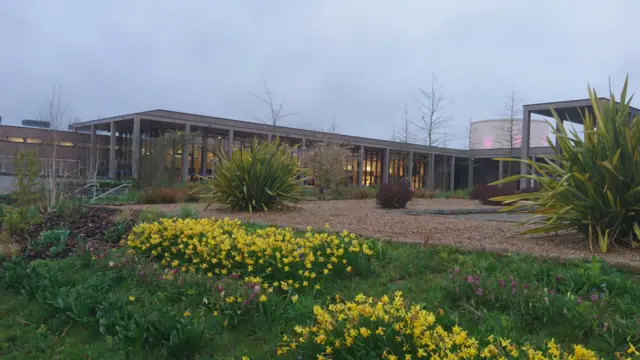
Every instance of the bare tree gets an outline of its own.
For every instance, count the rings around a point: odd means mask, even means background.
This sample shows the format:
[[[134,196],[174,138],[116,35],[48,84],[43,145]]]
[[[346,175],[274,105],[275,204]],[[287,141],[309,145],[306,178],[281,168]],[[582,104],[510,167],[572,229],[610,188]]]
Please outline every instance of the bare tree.
[[[516,157],[516,149],[520,148],[522,140],[522,129],[521,106],[521,101],[517,94],[514,85],[510,94],[506,97],[503,105],[503,109],[506,113],[506,121],[501,124],[499,130],[499,134],[500,134],[498,143],[501,147],[508,148],[510,157]],[[512,173],[517,164],[513,162],[508,162],[508,175],[514,174]]]
[[[402,122],[400,128],[397,134],[398,141],[405,143],[413,142],[415,139],[413,132],[412,123],[409,117],[408,105],[406,102],[403,114],[401,117]],[[395,141],[396,136],[394,133],[394,139]],[[394,126],[394,132],[395,134],[395,124]]]
[[[258,100],[268,106],[269,114],[269,118],[267,119],[259,117],[253,117],[254,119],[264,123],[273,125],[274,131],[277,136],[277,128],[281,123],[282,119],[287,117],[293,115],[293,113],[288,113],[284,112],[283,107],[284,106],[283,102],[277,102],[274,98],[274,94],[269,88],[267,83],[265,79],[263,79],[264,89],[264,94],[253,94]]]
[[[62,194],[58,187],[59,183],[58,179],[61,174],[66,178],[66,174],[63,174],[64,167],[60,165],[57,156],[57,152],[59,144],[58,139],[58,131],[67,127],[69,123],[65,117],[67,109],[67,105],[62,105],[62,85],[56,82],[53,86],[51,97],[45,109],[41,110],[39,116],[40,120],[49,122],[50,128],[50,141],[52,148],[51,154],[44,163],[44,172],[47,184],[49,188],[46,192],[47,208],[51,210]]]
[[[421,115],[419,121],[413,123],[421,133],[421,139],[426,146],[441,146],[447,131],[448,123],[452,118],[445,113],[446,99],[442,94],[443,85],[438,85],[437,77],[433,73],[432,78],[431,86],[428,90],[420,89],[420,95],[417,100],[419,110]]]

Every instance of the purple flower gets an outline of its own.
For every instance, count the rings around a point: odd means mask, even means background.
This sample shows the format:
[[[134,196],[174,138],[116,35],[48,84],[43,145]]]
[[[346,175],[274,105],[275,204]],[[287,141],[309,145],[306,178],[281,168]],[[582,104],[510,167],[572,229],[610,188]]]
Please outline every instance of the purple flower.
[[[517,282],[514,280],[512,280],[511,283],[511,288],[514,289],[517,287]]]
[[[470,284],[474,283],[474,277],[472,275],[468,275],[466,279],[467,283],[471,283]]]
[[[253,290],[254,294],[259,293],[261,289],[260,284],[255,284],[254,288]]]
[[[504,288],[505,284],[505,281],[503,279],[499,279],[498,282],[498,284],[499,286]]]
[[[173,269],[173,273],[176,274],[179,272],[179,269],[175,268],[177,269]]]
[[[454,273],[459,273],[460,271],[460,270],[459,266],[455,266],[454,269]]]
[[[578,305],[582,304],[583,300],[582,297],[578,297],[576,301],[576,302]]]
[[[476,295],[481,296],[482,296],[483,292],[482,288],[478,287],[476,290]]]
[[[524,288],[528,290],[529,289],[529,285],[530,284],[526,283],[522,286],[524,286]]]
[[[250,299],[254,299],[256,295],[255,293],[251,293],[249,296]]]
[[[216,289],[218,292],[222,292],[224,289],[223,285],[220,284],[216,286]]]
[[[592,303],[596,303],[598,300],[598,295],[594,293],[594,294],[591,295],[591,301]]]
[[[562,275],[558,274],[555,278],[556,282],[560,282],[562,279]]]
[[[242,304],[246,306],[248,304],[248,300],[244,300],[243,302],[244,303]]]
[[[240,278],[240,275],[238,274],[234,274],[236,273],[229,275],[229,279],[231,279],[236,280]]]
[[[140,277],[144,277],[145,275],[145,273],[142,269],[138,274]]]

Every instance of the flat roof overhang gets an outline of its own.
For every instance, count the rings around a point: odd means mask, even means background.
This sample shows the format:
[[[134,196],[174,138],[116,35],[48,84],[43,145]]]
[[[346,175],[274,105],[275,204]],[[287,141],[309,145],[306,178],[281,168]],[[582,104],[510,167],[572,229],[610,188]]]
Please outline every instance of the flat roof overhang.
[[[529,113],[549,117],[553,117],[552,108],[561,120],[577,124],[583,124],[583,115],[587,112],[593,113],[593,105],[590,99],[579,99],[577,100],[573,100],[554,102],[530,104],[524,105],[523,108],[524,112],[531,112]],[[629,113],[630,117],[636,116],[640,116],[640,109],[629,107]],[[601,97],[596,99],[599,104],[609,103],[610,99]]]
[[[320,141],[328,138],[346,144],[354,146],[362,145],[366,148],[395,150],[400,151],[411,151],[415,153],[434,153],[440,155],[468,157],[467,150],[438,147],[430,147],[425,145],[397,142],[386,140],[368,138],[280,126],[274,129],[273,125],[200,115],[164,110],[154,110],[71,124],[75,130],[85,130],[95,125],[96,130],[109,131],[111,122],[115,120],[118,131],[132,132],[134,118],[140,118],[142,130],[147,128],[156,129],[179,127],[189,124],[193,127],[198,127],[194,131],[214,134],[218,134],[220,130],[233,130],[238,133],[265,135],[270,134],[288,138],[302,138],[312,141]]]

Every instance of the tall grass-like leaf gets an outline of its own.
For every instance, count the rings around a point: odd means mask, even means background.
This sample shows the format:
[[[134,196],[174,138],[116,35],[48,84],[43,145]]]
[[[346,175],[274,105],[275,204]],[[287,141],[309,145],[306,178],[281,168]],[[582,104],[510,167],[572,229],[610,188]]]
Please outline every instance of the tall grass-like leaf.
[[[301,182],[305,179],[299,178],[299,171],[297,161],[292,153],[295,147],[287,149],[277,140],[273,142],[258,141],[256,138],[248,149],[235,149],[229,158],[224,153],[220,154],[220,169],[216,173],[216,179],[208,180],[212,190],[208,197],[209,205],[213,203],[220,203],[226,205],[232,210],[247,210],[251,212],[257,209],[266,211],[269,209],[279,207],[285,204],[298,202],[302,196]]]
[[[538,207],[528,211],[541,217],[529,222],[533,227],[524,233],[538,233],[557,230],[572,230],[584,234],[591,247],[594,242],[601,252],[607,252],[611,244],[636,246],[640,235],[640,117],[629,118],[631,98],[627,98],[627,80],[626,78],[619,102],[612,93],[608,102],[602,102],[597,96],[596,91],[588,87],[593,112],[586,110],[581,114],[584,125],[584,141],[575,130],[567,131],[558,115],[552,111],[558,126],[553,132],[558,140],[560,150],[552,146],[556,154],[544,159],[545,163],[516,159],[505,159],[525,163],[537,170],[532,174],[511,176],[495,183],[506,183],[522,179],[535,180],[539,185],[539,192],[493,198],[511,205],[508,209],[520,208],[517,202],[523,200],[533,201]]]

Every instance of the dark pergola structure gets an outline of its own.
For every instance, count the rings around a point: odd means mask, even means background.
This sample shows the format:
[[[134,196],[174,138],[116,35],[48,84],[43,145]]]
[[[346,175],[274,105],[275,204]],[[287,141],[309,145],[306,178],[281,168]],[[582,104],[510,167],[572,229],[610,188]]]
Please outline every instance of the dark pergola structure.
[[[533,104],[523,105],[523,112],[522,137],[521,155],[521,159],[526,160],[530,158],[530,146],[531,114],[541,115],[547,117],[553,117],[552,110],[555,111],[561,121],[579,124],[583,124],[583,114],[588,111],[593,115],[593,106],[590,99],[581,99],[579,100],[574,100]],[[636,116],[640,116],[640,109],[629,107],[629,122]],[[528,174],[530,170],[527,164],[521,162],[520,174]],[[529,185],[528,179],[521,179],[520,184],[520,189],[526,189]],[[601,106],[610,101],[610,99],[604,98],[598,98],[597,101]],[[558,140],[556,139],[556,148],[558,145]]]

